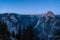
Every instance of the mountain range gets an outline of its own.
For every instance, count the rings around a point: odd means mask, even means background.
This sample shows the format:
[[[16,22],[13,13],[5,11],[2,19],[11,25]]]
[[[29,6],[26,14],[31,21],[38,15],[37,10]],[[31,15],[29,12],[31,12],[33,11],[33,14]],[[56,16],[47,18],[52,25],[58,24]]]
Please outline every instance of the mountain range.
[[[60,40],[60,15],[53,15],[55,14],[51,11],[47,11],[49,12],[39,15],[22,15],[18,14],[14,13],[16,14],[12,13],[8,13],[0,14],[0,36],[1,38],[0,39],[3,40]],[[32,37],[32,35],[33,35],[33,36]]]

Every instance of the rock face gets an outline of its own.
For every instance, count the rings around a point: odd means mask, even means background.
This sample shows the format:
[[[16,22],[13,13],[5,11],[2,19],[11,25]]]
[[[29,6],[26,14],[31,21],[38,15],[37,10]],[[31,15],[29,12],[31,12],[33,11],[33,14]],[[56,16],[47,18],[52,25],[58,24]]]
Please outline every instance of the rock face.
[[[0,14],[0,36],[1,38],[0,38],[1,40],[33,40],[33,30],[32,30],[32,32],[30,33],[31,29],[33,29],[33,27],[34,27],[35,23],[38,20],[38,17],[33,15],[19,15],[19,14],[13,14],[13,13],[10,13],[10,14],[9,13],[5,13],[5,14]],[[30,27],[29,25],[31,25]],[[30,35],[30,34],[32,34]],[[32,24],[33,24],[33,25]],[[27,35],[27,36],[26,36]],[[28,38],[28,39],[27,38]]]
[[[60,34],[59,33],[60,33],[60,24],[59,21],[60,21],[56,16],[56,15],[53,14],[53,12],[49,11],[46,14],[43,14],[38,21],[34,28],[36,29],[34,31],[37,31],[37,33],[35,33],[35,36],[36,38],[35,38],[37,40],[38,38],[39,40],[60,40]],[[58,32],[57,30],[59,30]],[[59,24],[57,25],[57,24]],[[59,27],[58,26],[59,25]],[[58,29],[59,28],[59,29]]]
[[[50,11],[47,12],[47,13],[40,15],[42,16],[36,15],[21,15],[12,13],[8,14],[10,13],[0,14],[0,40],[60,40],[60,17],[59,19],[60,16],[58,15],[54,15],[54,13]]]

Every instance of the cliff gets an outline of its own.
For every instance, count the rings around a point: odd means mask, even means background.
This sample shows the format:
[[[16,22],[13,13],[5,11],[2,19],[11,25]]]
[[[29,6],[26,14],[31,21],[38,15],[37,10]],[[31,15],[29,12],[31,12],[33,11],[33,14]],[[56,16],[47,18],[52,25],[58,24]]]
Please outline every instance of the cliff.
[[[39,15],[21,15],[12,13],[8,13],[0,14],[0,36],[1,38],[0,39],[3,40],[60,40],[60,15],[54,15],[54,13],[50,11],[47,12],[47,13]]]

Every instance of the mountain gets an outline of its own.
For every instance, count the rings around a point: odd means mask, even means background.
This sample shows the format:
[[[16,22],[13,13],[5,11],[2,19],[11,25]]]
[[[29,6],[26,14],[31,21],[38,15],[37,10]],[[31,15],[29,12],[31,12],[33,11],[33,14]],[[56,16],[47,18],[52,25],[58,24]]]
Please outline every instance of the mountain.
[[[14,35],[18,35],[19,33],[18,33],[19,31],[18,30],[22,30],[20,31],[21,35],[23,35],[23,29],[28,27],[27,26],[32,25],[34,27],[35,23],[38,20],[38,17],[34,15],[19,15],[19,14],[10,13],[10,14],[9,13],[5,13],[5,14],[0,14],[0,21],[2,22],[0,24],[2,24],[2,23],[5,24],[7,28],[7,30],[9,33],[11,35],[9,36],[11,40],[13,39],[14,40],[14,38],[11,38],[12,35],[14,31]],[[2,28],[3,26],[1,26]],[[3,29],[3,30],[5,30]],[[33,24],[33,25],[32,24]],[[4,26],[5,27],[5,26]],[[5,39],[4,40],[5,40]]]
[[[40,15],[20,15],[16,13],[4,13],[4,14],[0,14],[0,27],[1,29],[0,30],[2,30],[3,32],[0,31],[0,37],[2,37],[1,40],[30,40],[31,39],[31,40],[60,40],[60,15],[54,15],[54,13],[52,11],[48,11],[48,12]],[[33,35],[33,39],[31,35],[31,33]],[[5,28],[4,27],[5,27]],[[2,34],[3,33],[3,34]],[[30,34],[30,35],[29,34]],[[30,37],[31,37],[31,38]],[[32,38],[32,39],[31,38]]]
[[[54,13],[50,11],[46,12],[48,13],[42,14],[34,28],[34,32],[36,32],[35,35],[35,39],[38,40],[36,39],[43,40],[60,40],[60,20],[59,16],[52,14]]]

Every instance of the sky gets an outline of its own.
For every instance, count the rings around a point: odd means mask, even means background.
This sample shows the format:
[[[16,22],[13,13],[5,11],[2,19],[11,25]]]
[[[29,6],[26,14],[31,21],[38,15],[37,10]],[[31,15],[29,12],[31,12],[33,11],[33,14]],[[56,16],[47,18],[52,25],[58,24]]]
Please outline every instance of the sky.
[[[40,14],[44,13],[48,11],[51,11],[55,14],[60,14],[60,0],[0,0],[0,13],[12,13],[25,14],[34,14],[32,15]]]

